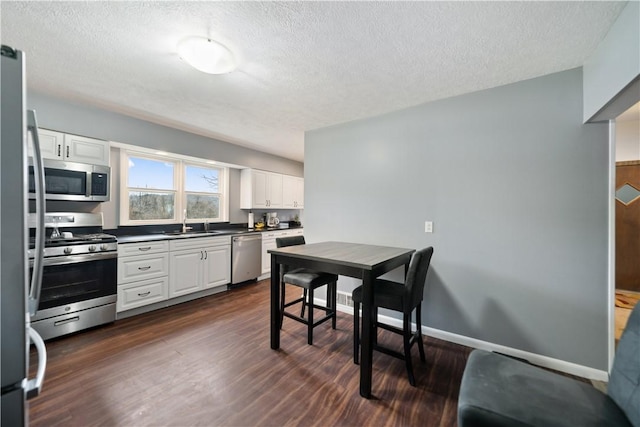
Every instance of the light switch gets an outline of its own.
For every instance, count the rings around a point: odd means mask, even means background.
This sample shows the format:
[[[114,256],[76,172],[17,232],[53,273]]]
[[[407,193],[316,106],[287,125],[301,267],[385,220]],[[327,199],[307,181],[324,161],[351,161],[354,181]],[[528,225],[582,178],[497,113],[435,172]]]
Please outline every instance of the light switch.
[[[428,233],[433,233],[433,222],[431,221],[425,221],[425,232]]]

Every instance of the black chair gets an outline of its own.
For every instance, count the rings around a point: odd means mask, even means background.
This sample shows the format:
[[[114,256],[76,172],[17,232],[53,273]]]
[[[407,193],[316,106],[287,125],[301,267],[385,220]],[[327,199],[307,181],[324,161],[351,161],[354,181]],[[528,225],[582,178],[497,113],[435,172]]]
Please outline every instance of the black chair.
[[[280,323],[280,329],[285,316],[300,322],[306,324],[308,328],[308,344],[312,346],[313,340],[313,328],[318,325],[330,319],[332,320],[332,328],[336,330],[336,316],[337,284],[338,276],[334,274],[319,272],[302,268],[296,268],[292,269],[285,265],[282,265],[280,278],[281,288],[281,297],[280,308],[281,312]],[[276,238],[276,244],[278,248],[305,244],[305,240],[303,236],[293,236],[291,237]],[[290,302],[285,303],[285,284],[290,284],[303,288],[303,296]],[[326,307],[319,306],[314,304],[314,290],[327,284],[327,303]],[[298,303],[302,304],[300,317],[289,312],[285,311],[285,308]],[[326,312],[326,316],[314,322],[314,308],[322,310]],[[308,306],[308,315],[306,320],[304,317],[304,313]]]
[[[426,277],[433,253],[433,246],[417,251],[413,256],[405,280],[405,284],[398,283],[382,279],[376,279],[373,284],[374,314],[374,349],[405,361],[410,384],[415,387],[415,380],[411,358],[411,349],[414,343],[418,343],[421,361],[425,363],[425,356],[421,328],[421,306]],[[378,327],[403,335],[404,353],[403,353],[378,345],[376,338]],[[354,304],[354,363],[359,364],[359,351],[360,337],[359,312],[362,301],[362,285],[353,291],[352,296]],[[403,328],[401,329],[377,321],[377,312],[380,307],[403,313]],[[416,315],[416,332],[411,332],[411,315],[415,308]]]
[[[463,427],[491,426],[495,427],[518,426],[570,427],[605,426],[640,426],[640,303],[630,315],[627,325],[618,344],[606,394],[588,384],[499,354],[478,350],[471,353],[464,371],[458,401],[458,426]]]

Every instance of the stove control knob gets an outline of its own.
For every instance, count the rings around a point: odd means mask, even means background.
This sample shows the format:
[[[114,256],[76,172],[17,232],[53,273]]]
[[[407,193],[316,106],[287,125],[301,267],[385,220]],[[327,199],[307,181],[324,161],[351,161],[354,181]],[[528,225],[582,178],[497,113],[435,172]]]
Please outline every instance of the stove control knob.
[[[70,247],[65,247],[63,251],[65,255],[66,253],[67,255],[71,253],[72,252],[72,248]]]
[[[95,245],[90,245],[88,248],[89,252],[95,252],[97,248],[96,247]]]
[[[110,247],[106,244],[102,244],[100,247],[101,250],[104,251],[108,250],[109,248]]]

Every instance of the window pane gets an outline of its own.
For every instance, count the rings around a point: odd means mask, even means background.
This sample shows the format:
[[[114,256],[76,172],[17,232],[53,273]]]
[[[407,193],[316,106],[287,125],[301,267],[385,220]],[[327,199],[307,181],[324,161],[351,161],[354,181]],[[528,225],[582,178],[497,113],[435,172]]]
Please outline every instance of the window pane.
[[[145,220],[168,219],[174,219],[174,214],[175,199],[174,194],[143,192],[137,192],[129,191],[129,220]]]
[[[128,182],[128,187],[156,189],[174,189],[174,164],[170,162],[133,157],[129,157]]]
[[[217,218],[219,217],[219,209],[220,201],[218,196],[187,194],[187,218],[192,219]]]
[[[185,190],[193,192],[219,193],[219,169],[208,168],[186,165],[186,179]]]

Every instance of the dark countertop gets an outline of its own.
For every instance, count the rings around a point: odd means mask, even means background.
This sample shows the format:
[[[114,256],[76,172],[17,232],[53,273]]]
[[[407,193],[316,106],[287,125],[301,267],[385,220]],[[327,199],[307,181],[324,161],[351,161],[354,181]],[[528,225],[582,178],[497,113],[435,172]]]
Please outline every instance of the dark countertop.
[[[259,229],[234,228],[228,229],[213,230],[209,232],[199,231],[184,234],[158,233],[131,235],[125,235],[117,236],[118,243],[132,243],[154,241],[164,240],[187,239],[210,237],[229,236],[243,234],[248,234],[275,231],[283,231],[304,228],[301,226],[299,227],[267,228]]]

